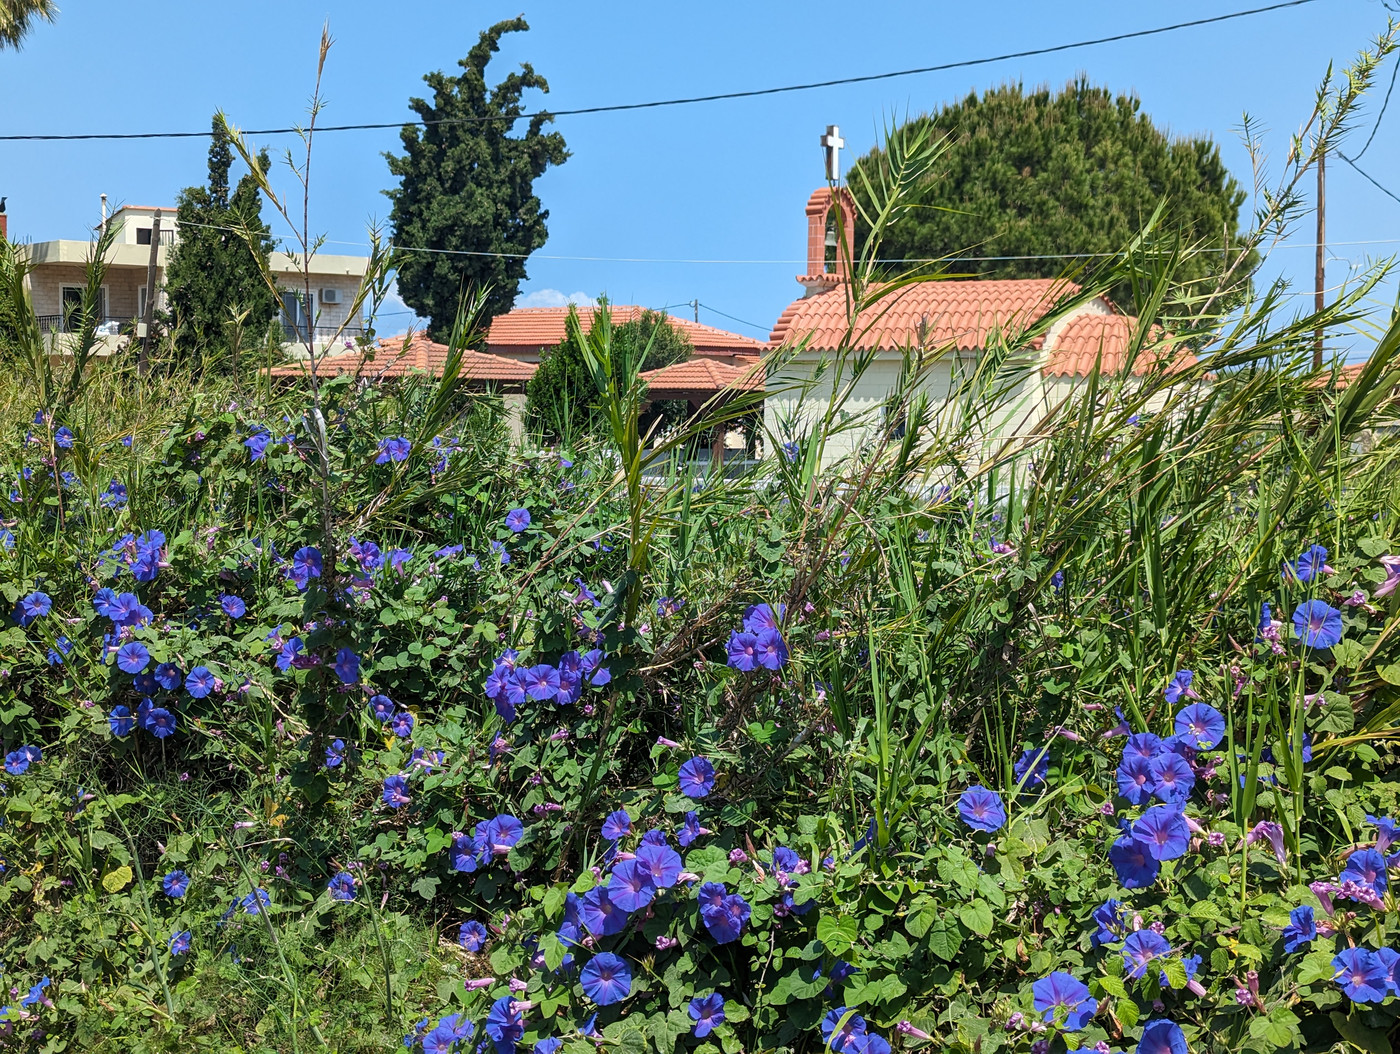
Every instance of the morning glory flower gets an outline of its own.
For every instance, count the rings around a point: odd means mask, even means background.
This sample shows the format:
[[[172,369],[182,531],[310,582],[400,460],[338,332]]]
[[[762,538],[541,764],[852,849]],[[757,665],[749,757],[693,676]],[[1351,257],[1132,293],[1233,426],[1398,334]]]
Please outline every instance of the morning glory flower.
[[[1285,576],[1290,575],[1299,582],[1306,584],[1326,574],[1332,574],[1336,571],[1326,564],[1328,549],[1315,543],[1304,551],[1293,564],[1285,564]]]
[[[141,642],[131,641],[119,648],[116,655],[118,667],[123,671],[130,674],[138,674],[150,663],[150,653]]]
[[[350,902],[355,900],[355,881],[353,875],[346,871],[342,871],[335,874],[328,882],[327,889],[333,900],[340,902]]]
[[[717,944],[729,943],[738,939],[751,915],[750,905],[741,895],[735,893],[725,895],[717,908],[706,908],[702,899],[702,921]]]
[[[135,719],[131,714],[130,709],[124,705],[114,706],[109,715],[109,727],[113,735],[119,737],[124,737],[132,733],[135,726]]]
[[[709,1035],[713,1028],[725,1021],[724,998],[716,991],[704,996],[696,996],[691,999],[688,1008],[689,1017],[694,1021],[693,1034],[696,1038],[702,1039]]]
[[[1165,690],[1164,694],[1166,702],[1171,705],[1175,705],[1184,696],[1195,699],[1199,697],[1191,687],[1194,675],[1192,670],[1184,669],[1177,672]]]
[[[411,450],[411,443],[405,436],[382,438],[378,444],[378,454],[374,462],[381,465],[391,462],[404,462],[408,457]]]
[[[410,803],[410,799],[407,793],[407,781],[404,776],[395,774],[386,778],[383,783],[382,800],[392,808],[397,809]]]
[[[1164,803],[1184,803],[1189,797],[1195,782],[1195,776],[1191,766],[1182,756],[1174,752],[1165,752],[1148,763],[1153,782],[1153,794]]]
[[[1014,767],[1014,777],[1019,783],[1024,777],[1024,788],[1030,790],[1043,785],[1048,777],[1049,757],[1044,748],[1029,748],[1024,750]]]
[[[1341,641],[1343,632],[1341,612],[1320,600],[1314,599],[1300,604],[1295,611],[1292,619],[1296,636],[1302,638],[1306,649],[1329,649]]]
[[[413,715],[409,711],[403,710],[394,714],[390,721],[390,727],[395,736],[402,738],[407,738],[411,735],[415,720]]]
[[[54,441],[56,446],[65,449],[71,449],[74,445],[74,434],[68,427],[64,426],[58,429],[54,434]]]
[[[498,1054],[513,1054],[517,1042],[522,1038],[525,1024],[523,1015],[512,993],[500,997],[494,1002],[487,1016],[483,1029],[492,1040]]]
[[[161,688],[171,691],[178,689],[184,679],[184,674],[177,665],[163,661],[157,665],[153,672],[154,679]]]
[[[478,826],[483,842],[490,852],[496,855],[505,855],[521,838],[524,832],[523,825],[519,819],[509,814],[500,814]]]
[[[509,511],[505,517],[505,526],[517,534],[522,532],[532,523],[530,512],[524,508],[517,508]]]
[[[1190,739],[1199,749],[1210,749],[1218,745],[1225,733],[1226,725],[1224,716],[1216,709],[1208,704],[1198,702],[1187,706],[1177,713],[1174,726],[1176,734]]]
[[[293,555],[293,561],[286,573],[300,591],[306,591],[310,578],[320,578],[323,570],[323,559],[318,547],[306,546],[297,550]]]
[[[267,431],[261,431],[244,440],[243,445],[249,450],[251,462],[256,462],[264,458],[267,447],[272,440],[272,436]]]
[[[767,669],[775,671],[779,669],[787,662],[789,655],[788,649],[780,633],[774,629],[763,629],[755,637],[755,654],[758,664]]]
[[[829,1011],[824,1017],[821,1023],[822,1038],[836,1054],[856,1054],[857,1040],[867,1034],[867,1026],[865,1020],[858,1013],[854,1013],[844,1006],[839,1006]],[[843,1018],[847,1019],[842,1023]]]
[[[623,959],[612,953],[603,952],[594,956],[583,968],[580,974],[580,982],[585,994],[600,1007],[623,1001],[631,992],[631,971]]]
[[[1150,929],[1145,928],[1132,932],[1125,938],[1122,953],[1127,976],[1136,979],[1144,976],[1149,962],[1156,958],[1170,953],[1170,944],[1163,936]]]
[[[1093,911],[1091,920],[1098,926],[1098,930],[1091,937],[1091,946],[1096,947],[1117,942],[1122,939],[1127,920],[1127,914],[1120,901],[1110,898]]]
[[[1184,1034],[1177,1024],[1167,1019],[1154,1019],[1144,1026],[1142,1037],[1136,1049],[1136,1054],[1188,1054],[1188,1049]]]
[[[1156,759],[1148,759],[1136,754],[1130,755],[1125,753],[1124,758],[1116,771],[1116,776],[1119,793],[1133,805],[1144,805],[1151,799],[1155,784],[1152,772],[1152,767]]]
[[[340,739],[336,739],[325,749],[325,767],[329,769],[333,769],[341,765],[344,760],[345,743]]]
[[[1035,1010],[1043,1011],[1043,1020],[1048,1022],[1062,1020],[1065,1031],[1078,1031],[1085,1027],[1096,1013],[1097,1003],[1086,986],[1071,974],[1063,971],[1056,971],[1032,983]]]
[[[241,598],[231,595],[222,595],[220,601],[220,605],[225,614],[235,620],[243,616],[246,612],[246,604]]]
[[[192,669],[185,679],[185,689],[193,698],[200,699],[205,698],[211,694],[215,687],[216,677],[206,666],[201,665]]]
[[[786,608],[784,604],[777,605],[776,609],[770,604],[765,603],[748,607],[743,614],[743,627],[746,632],[756,635],[764,630],[780,631],[782,621],[785,616]]]
[[[633,859],[621,862],[614,867],[607,886],[609,898],[619,908],[630,913],[649,905],[655,897],[656,889],[646,868]]]
[[[1384,896],[1388,886],[1386,857],[1374,848],[1366,848],[1352,853],[1338,879],[1338,884],[1343,885],[1349,881],[1368,888],[1378,897]]]
[[[963,822],[973,829],[988,832],[999,830],[1005,823],[1007,818],[1003,801],[997,793],[979,785],[964,790],[958,802],[958,810]]]
[[[1349,946],[1333,958],[1334,978],[1348,998],[1357,1003],[1381,1002],[1387,994],[1386,973],[1385,965],[1368,949]]]
[[[728,659],[727,665],[742,672],[752,672],[758,665],[758,640],[755,634],[747,631],[732,631],[727,646]]]
[[[694,811],[686,812],[682,829],[678,835],[678,840],[683,848],[688,847],[696,841],[703,834],[711,833],[702,827],[699,821],[698,813]]]
[[[1149,733],[1138,733],[1128,737],[1125,741],[1123,749],[1123,755],[1125,759],[1132,756],[1138,756],[1150,761],[1161,753],[1164,748],[1161,739],[1156,735]]]
[[[532,700],[541,701],[555,698],[559,694],[560,676],[558,669],[548,664],[539,664],[524,672],[522,678],[526,693]]]
[[[262,908],[270,906],[271,902],[270,894],[260,887],[256,887],[248,894],[243,897],[240,902],[245,912],[250,915],[259,915]]]
[[[1373,591],[1373,597],[1378,598],[1389,595],[1400,583],[1400,556],[1392,555],[1386,555],[1378,558],[1386,570],[1386,579]]]
[[[332,668],[342,684],[352,685],[358,682],[361,661],[358,655],[351,649],[347,647],[341,647],[337,652]]]
[[[1289,925],[1283,928],[1282,933],[1286,952],[1295,952],[1316,938],[1317,934],[1313,908],[1307,904],[1291,910]]]
[[[390,698],[382,694],[378,694],[370,697],[369,704],[372,712],[378,721],[382,724],[390,721],[395,711],[395,705]]]
[[[192,935],[189,930],[184,930],[173,933],[170,939],[170,954],[173,956],[179,956],[185,954],[190,950]]]
[[[166,738],[175,733],[177,723],[175,715],[165,708],[153,708],[148,714],[145,726],[153,735],[160,739]]]
[[[186,893],[190,884],[190,880],[187,874],[182,870],[175,870],[162,877],[162,888],[167,895],[173,898],[182,898]]]
[[[482,923],[473,920],[462,923],[459,929],[459,943],[466,951],[473,953],[479,952],[486,946],[489,934],[486,928]]]
[[[694,757],[682,764],[678,772],[678,788],[684,796],[694,799],[706,798],[713,790],[715,782],[715,771],[711,763],[703,757]]]
[[[600,832],[603,838],[609,841],[616,841],[628,835],[631,831],[632,820],[629,813],[624,810],[616,810],[608,815],[604,821]]]
[[[1146,844],[1130,834],[1125,834],[1115,841],[1109,852],[1110,862],[1114,868],[1122,885],[1129,889],[1150,887],[1160,872],[1160,864]]]
[[[644,838],[643,843],[637,850],[634,862],[647,873],[652,884],[659,889],[671,888],[676,884],[683,869],[683,863],[679,854],[664,843],[664,834],[662,844],[647,843],[646,839],[656,832],[649,832]]]
[[[583,897],[579,907],[580,920],[592,935],[598,938],[623,932],[628,923],[629,914],[611,901],[607,886],[599,885],[588,891]]]
[[[1180,809],[1169,805],[1157,805],[1146,810],[1132,825],[1132,836],[1147,846],[1148,850],[1155,860],[1164,861],[1177,858],[1185,854],[1189,844],[1190,830]]]

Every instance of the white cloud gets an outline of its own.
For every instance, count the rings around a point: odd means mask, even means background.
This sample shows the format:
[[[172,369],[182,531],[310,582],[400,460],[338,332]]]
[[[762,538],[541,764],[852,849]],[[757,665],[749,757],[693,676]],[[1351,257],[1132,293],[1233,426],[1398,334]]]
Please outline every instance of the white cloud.
[[[559,290],[550,288],[538,290],[524,295],[517,296],[513,306],[517,308],[544,307],[563,307],[571,304],[591,307],[596,306],[596,299],[583,292],[577,292],[566,294]]]

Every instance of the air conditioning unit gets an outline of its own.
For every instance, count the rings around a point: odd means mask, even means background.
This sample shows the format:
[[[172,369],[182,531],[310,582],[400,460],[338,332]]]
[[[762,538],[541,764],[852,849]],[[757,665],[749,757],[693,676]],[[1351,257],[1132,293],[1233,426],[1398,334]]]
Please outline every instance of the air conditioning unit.
[[[341,291],[336,288],[326,288],[319,291],[322,304],[331,305],[335,305],[341,303]]]

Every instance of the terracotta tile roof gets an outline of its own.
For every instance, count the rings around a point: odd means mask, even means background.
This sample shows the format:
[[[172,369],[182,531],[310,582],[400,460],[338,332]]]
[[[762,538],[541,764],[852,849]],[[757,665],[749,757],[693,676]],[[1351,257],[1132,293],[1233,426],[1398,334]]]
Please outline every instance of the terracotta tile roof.
[[[568,308],[519,308],[492,319],[487,339],[487,350],[502,352],[529,349],[542,349],[556,345],[565,338]],[[704,356],[732,357],[742,355],[758,356],[767,349],[762,341],[674,316],[668,316],[668,322],[688,336],[697,354]],[[611,305],[612,325],[617,326],[640,317],[645,308],[635,305]],[[586,328],[591,325],[592,309],[581,308],[580,317]]]
[[[1055,376],[1083,376],[1090,373],[1101,356],[1100,371],[1107,374],[1116,373],[1122,369],[1131,336],[1139,324],[1139,318],[1132,316],[1087,312],[1071,317],[1054,337],[1042,369],[1043,374]],[[1140,376],[1153,370],[1159,357],[1166,349],[1149,349],[1138,354],[1133,365],[1132,374]],[[1174,355],[1170,370],[1174,372],[1196,364],[1196,357],[1188,351],[1182,350]],[[1149,340],[1161,340],[1161,331],[1156,329]]]
[[[362,352],[356,350],[323,357],[317,361],[316,371],[319,376],[333,376],[345,373],[359,373],[368,379],[395,378],[417,373],[440,378],[449,350],[447,346],[430,341],[424,335],[414,334],[406,348],[403,336],[381,339],[374,361],[367,361]],[[466,349],[462,354],[461,379],[466,382],[522,385],[532,377],[537,366]],[[309,371],[309,360],[274,367],[270,372],[273,377],[301,377]]]
[[[708,396],[727,389],[736,392],[747,392],[763,390],[765,386],[765,372],[756,362],[748,365],[730,365],[703,358],[696,358],[655,370],[642,372],[639,376],[648,383],[648,393],[653,398],[675,398],[688,394]]]
[[[1028,324],[1050,309],[1058,297],[1077,292],[1079,287],[1065,280],[1034,279],[1030,280],[948,280],[916,283],[882,301],[862,314],[855,327],[856,342],[860,348],[893,350],[919,341],[922,330],[929,346],[953,344],[961,351],[984,348],[989,332],[996,328],[1012,328]],[[776,321],[768,345],[795,344],[810,333],[810,349],[831,351],[841,343],[847,332],[847,289],[843,286],[792,302]]]

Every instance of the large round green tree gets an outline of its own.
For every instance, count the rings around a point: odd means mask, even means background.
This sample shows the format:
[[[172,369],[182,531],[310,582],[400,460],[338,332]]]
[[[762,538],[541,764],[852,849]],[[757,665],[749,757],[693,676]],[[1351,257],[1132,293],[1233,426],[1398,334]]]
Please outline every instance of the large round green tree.
[[[425,126],[406,125],[402,131],[403,156],[386,155],[391,172],[401,180],[398,187],[386,192],[392,201],[391,221],[395,243],[427,252],[405,252],[398,270],[398,292],[407,304],[428,320],[432,340],[447,341],[465,288],[488,288],[486,318],[508,311],[526,274],[526,256],[545,244],[547,212],[533,191],[533,183],[549,166],[563,163],[569,157],[562,134],[542,131],[549,116],[531,116],[522,136],[511,133],[523,110],[520,96],[531,87],[548,92],[547,82],[527,62],[488,92],[485,70],[504,33],[529,29],[523,17],[492,25],[459,64],[463,72],[457,77],[434,71],[423,78],[434,93],[431,102],[415,98],[408,104]]]
[[[1208,279],[1220,270],[1225,253],[1214,251],[1235,243],[1245,193],[1224,166],[1217,146],[1206,137],[1173,137],[1154,125],[1134,97],[1113,94],[1080,78],[1054,94],[1047,88],[1026,93],[1020,84],[1005,85],[913,119],[946,140],[947,149],[902,216],[893,223],[880,247],[880,258],[894,261],[941,260],[950,272],[990,278],[1056,277],[1103,254],[1117,253],[1143,228],[1161,203],[1166,208],[1160,232],[1208,250],[1189,257],[1175,277],[1189,281]],[[854,164],[871,170],[880,161],[878,148]],[[1113,292],[1123,306],[1131,306],[1131,290],[1124,287]],[[854,171],[847,183],[859,198],[864,182]],[[890,263],[896,269],[917,265]]]

